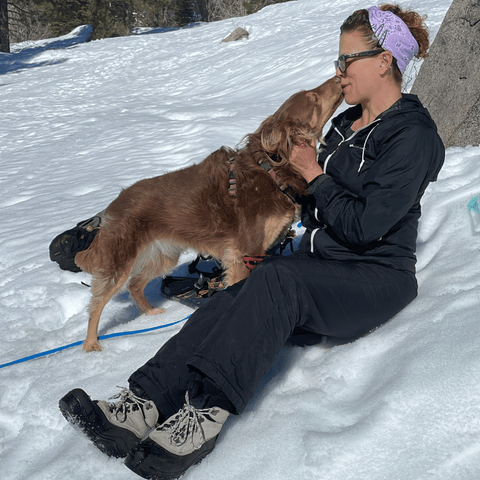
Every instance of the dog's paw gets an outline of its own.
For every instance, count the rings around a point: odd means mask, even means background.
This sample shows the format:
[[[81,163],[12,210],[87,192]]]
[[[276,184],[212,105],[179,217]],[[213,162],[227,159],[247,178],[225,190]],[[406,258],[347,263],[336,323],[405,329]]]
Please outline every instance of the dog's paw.
[[[150,309],[145,312],[148,315],[155,315],[160,314],[165,312],[165,310],[166,309],[158,307],[160,308],[154,308]]]
[[[93,341],[86,340],[83,345],[83,350],[87,352],[100,351],[102,350],[100,345],[97,340]]]

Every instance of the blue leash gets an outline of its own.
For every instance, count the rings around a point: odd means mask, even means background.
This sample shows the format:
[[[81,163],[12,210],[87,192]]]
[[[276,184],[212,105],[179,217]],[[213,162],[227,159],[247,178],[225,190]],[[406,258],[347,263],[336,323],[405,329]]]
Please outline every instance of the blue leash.
[[[11,362],[0,365],[0,369],[9,366],[42,357],[56,353],[69,348],[81,345],[85,342],[82,341],[79,341],[60,347],[40,353],[19,359]],[[149,332],[156,330],[166,328],[175,325],[184,321],[188,319],[190,315],[182,319],[169,324],[149,328],[140,330],[133,331],[121,332],[99,336],[99,340],[102,340],[117,337],[139,334]]]
[[[60,347],[36,354],[30,356],[24,357],[20,359],[0,365],[0,369],[17,364],[38,358],[50,355],[73,347],[82,345],[85,342],[81,341],[78,341],[73,343]],[[99,340],[103,340],[111,338],[138,334],[150,332],[155,330],[169,327],[175,325],[184,321],[188,319],[190,315],[182,319],[169,324],[159,326],[146,329],[110,334],[99,336]],[[302,223],[298,223],[298,227],[302,227]]]

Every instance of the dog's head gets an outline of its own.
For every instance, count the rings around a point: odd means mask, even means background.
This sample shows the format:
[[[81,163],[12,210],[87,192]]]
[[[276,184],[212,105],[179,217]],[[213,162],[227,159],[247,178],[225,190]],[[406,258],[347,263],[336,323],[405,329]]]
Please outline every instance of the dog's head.
[[[263,149],[268,155],[277,154],[280,159],[280,164],[285,164],[290,156],[293,145],[299,145],[303,143],[321,139],[323,127],[344,99],[339,77],[333,77],[315,89],[309,90],[303,90],[293,95],[283,103],[277,111],[263,122],[255,133],[259,135]]]

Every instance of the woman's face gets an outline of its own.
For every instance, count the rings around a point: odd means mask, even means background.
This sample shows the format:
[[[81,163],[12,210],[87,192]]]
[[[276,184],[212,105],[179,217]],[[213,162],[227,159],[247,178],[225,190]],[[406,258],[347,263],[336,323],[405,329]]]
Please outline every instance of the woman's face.
[[[381,58],[378,54],[373,56],[350,58],[346,60],[346,69],[344,73],[337,67],[336,74],[340,79],[346,103],[350,105],[364,104],[368,103],[377,90],[379,77],[376,73],[381,62]],[[366,44],[361,32],[357,31],[340,34],[339,55],[356,53],[373,50]]]

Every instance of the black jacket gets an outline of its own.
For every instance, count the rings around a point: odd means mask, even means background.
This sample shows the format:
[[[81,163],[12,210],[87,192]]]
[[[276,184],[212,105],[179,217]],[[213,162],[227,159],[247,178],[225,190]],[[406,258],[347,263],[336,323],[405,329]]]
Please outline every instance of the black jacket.
[[[360,105],[348,109],[332,120],[332,126],[325,137],[326,145],[320,149],[318,160],[325,173],[310,183],[308,200],[303,204],[302,223],[306,230],[299,249],[310,252],[321,258],[334,260],[372,262],[400,270],[415,272],[415,255],[418,221],[421,214],[420,200],[429,183],[435,181],[444,161],[445,150],[434,123],[429,114],[415,95],[406,94],[391,107],[380,115],[370,124],[349,135],[347,133],[352,124],[362,114]]]

